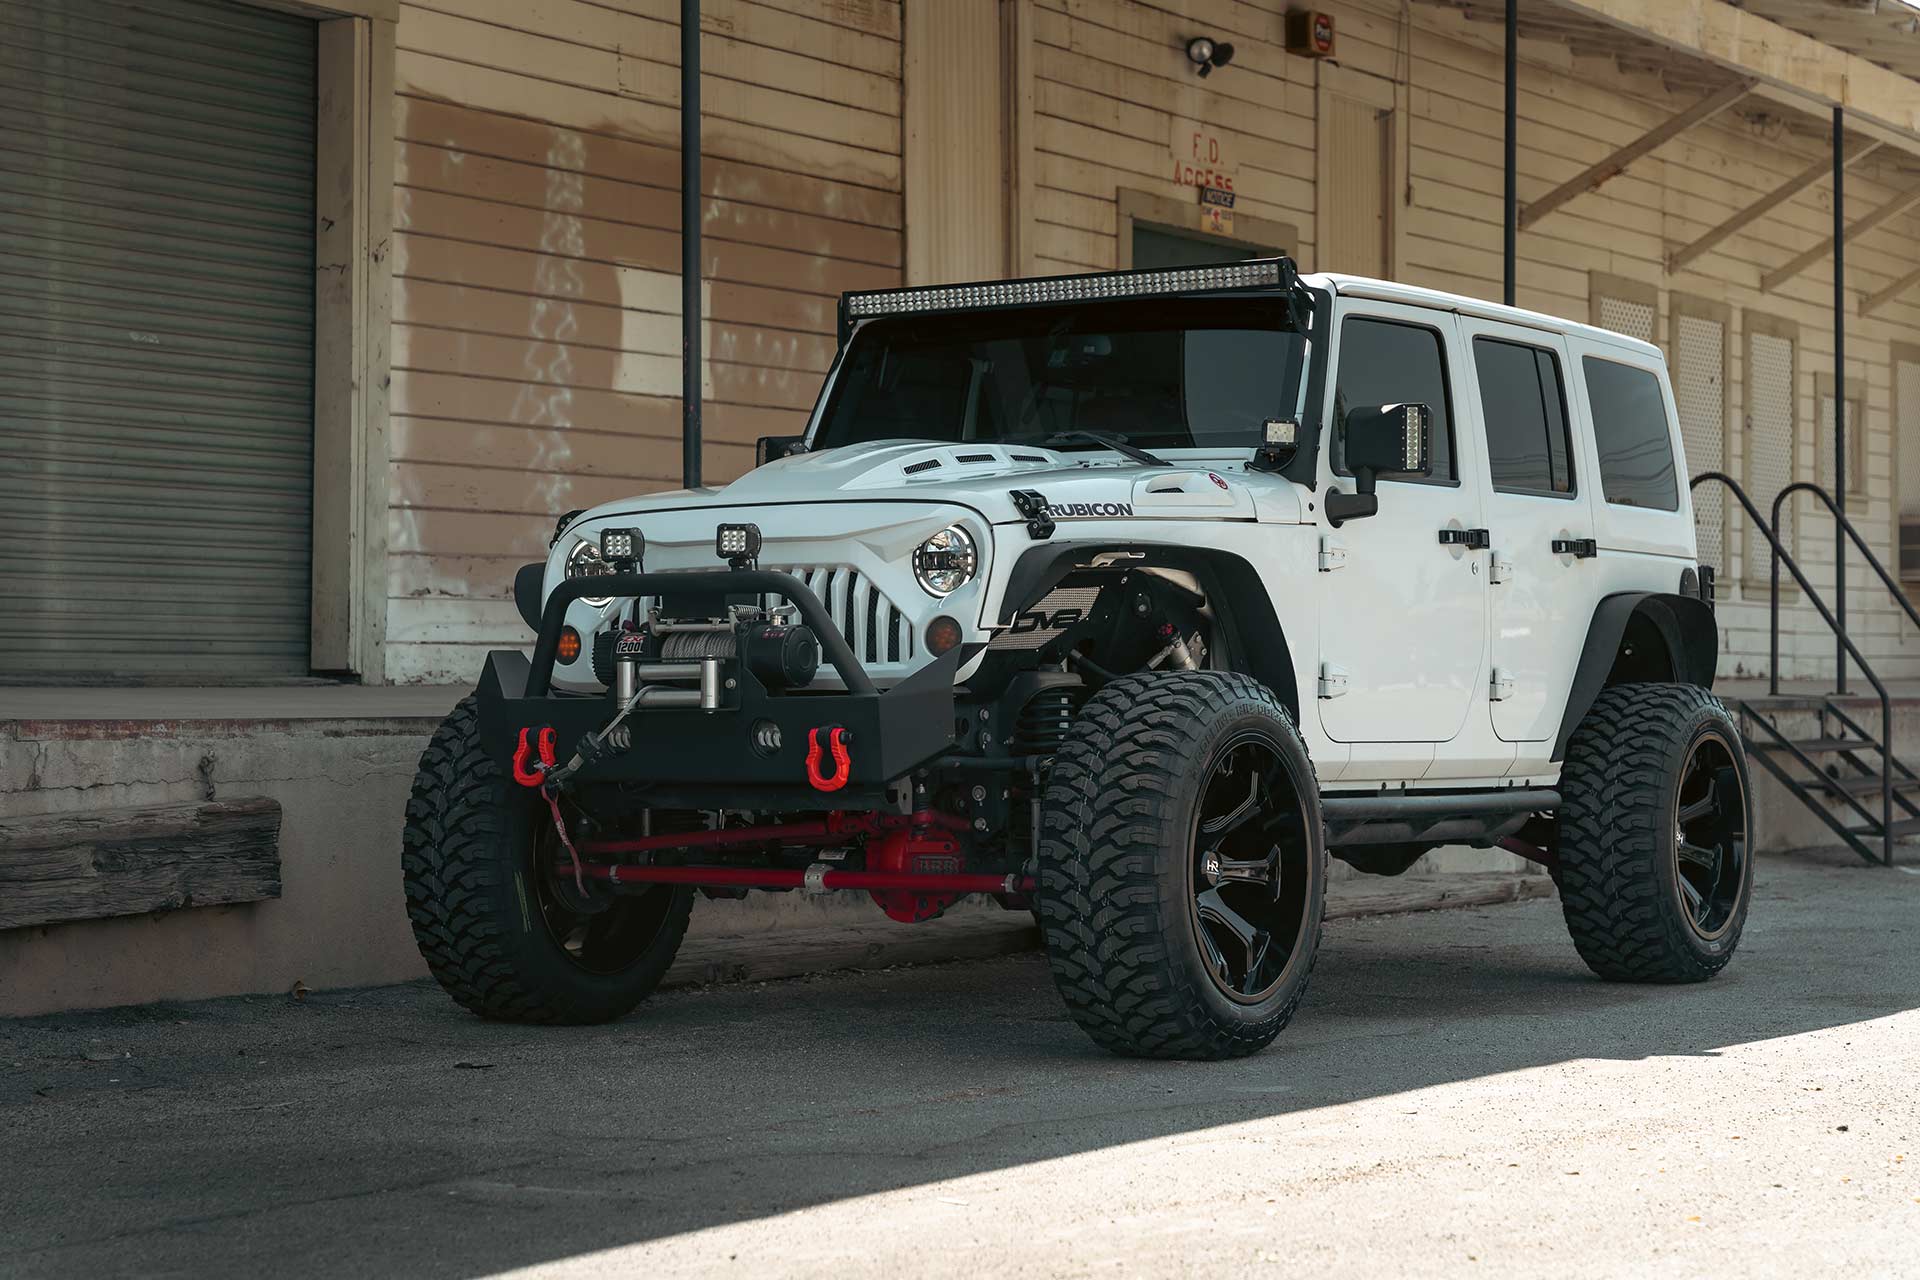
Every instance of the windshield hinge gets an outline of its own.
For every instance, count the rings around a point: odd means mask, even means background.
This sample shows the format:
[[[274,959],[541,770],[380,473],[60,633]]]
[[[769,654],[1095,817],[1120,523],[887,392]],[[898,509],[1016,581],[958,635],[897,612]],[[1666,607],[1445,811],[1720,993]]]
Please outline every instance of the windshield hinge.
[[[1027,531],[1034,540],[1050,539],[1057,526],[1048,511],[1048,502],[1038,490],[1012,490],[1009,496],[1019,514],[1027,520]]]

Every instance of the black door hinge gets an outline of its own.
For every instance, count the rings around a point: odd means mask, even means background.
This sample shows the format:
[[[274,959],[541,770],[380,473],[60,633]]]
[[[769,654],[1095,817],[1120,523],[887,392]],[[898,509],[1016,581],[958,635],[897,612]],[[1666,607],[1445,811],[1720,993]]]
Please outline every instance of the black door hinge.
[[[1014,490],[1009,495],[1019,514],[1027,520],[1027,531],[1034,540],[1050,539],[1056,528],[1056,523],[1049,513],[1046,498],[1036,490]]]
[[[1553,539],[1551,545],[1551,550],[1556,555],[1569,554],[1577,558],[1592,558],[1597,556],[1597,544],[1594,538],[1580,538],[1578,539]]]
[[[1487,549],[1491,546],[1490,531],[1484,528],[1456,529],[1439,529],[1438,540],[1441,545],[1459,545],[1471,549]]]

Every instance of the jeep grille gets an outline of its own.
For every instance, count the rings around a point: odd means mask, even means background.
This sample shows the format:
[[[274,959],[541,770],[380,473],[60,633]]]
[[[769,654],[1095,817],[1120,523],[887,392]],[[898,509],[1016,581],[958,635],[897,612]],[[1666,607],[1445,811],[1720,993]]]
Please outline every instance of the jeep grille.
[[[767,566],[792,574],[816,594],[863,666],[894,665],[912,660],[916,648],[912,620],[856,569],[845,566]],[[767,607],[783,602],[770,599],[762,602]]]

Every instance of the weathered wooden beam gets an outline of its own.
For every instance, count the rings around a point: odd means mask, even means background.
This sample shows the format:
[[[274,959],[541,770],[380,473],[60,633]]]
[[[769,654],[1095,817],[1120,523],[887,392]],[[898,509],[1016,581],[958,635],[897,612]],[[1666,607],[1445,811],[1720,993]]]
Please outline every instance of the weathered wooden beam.
[[[1914,94],[1914,81],[1837,47],[1803,35],[1720,0],[1554,0],[1560,8],[1598,18],[1663,45],[1814,100],[1816,109],[1838,106],[1920,143],[1920,95]]]
[[[1879,291],[1863,299],[1860,305],[1860,314],[1864,316],[1872,313],[1888,302],[1920,285],[1920,268],[1916,268]]]
[[[281,817],[280,803],[266,797],[230,801],[104,809],[0,819],[0,930],[207,905],[239,903],[279,897],[281,889],[278,841]]]
[[[1846,228],[1843,241],[1850,243],[1872,229],[1920,204],[1920,187],[1914,187],[1895,196],[1873,211]],[[1760,286],[1762,292],[1770,292],[1815,263],[1831,256],[1836,238],[1829,236],[1824,240],[1780,267],[1762,276]]]
[[[1828,174],[1831,168],[1831,157],[1822,156],[1764,196],[1739,211],[1692,242],[1668,255],[1668,272],[1677,272],[1736,232],[1755,222]],[[1851,150],[1843,162],[1849,167],[1883,145],[1877,140],[1866,140]]]
[[[1702,123],[1732,106],[1747,95],[1751,87],[1750,81],[1740,80],[1729,84],[1655,127],[1523,209],[1519,218],[1520,227],[1525,228],[1577,196],[1596,189],[1622,172],[1632,163],[1684,131]]]

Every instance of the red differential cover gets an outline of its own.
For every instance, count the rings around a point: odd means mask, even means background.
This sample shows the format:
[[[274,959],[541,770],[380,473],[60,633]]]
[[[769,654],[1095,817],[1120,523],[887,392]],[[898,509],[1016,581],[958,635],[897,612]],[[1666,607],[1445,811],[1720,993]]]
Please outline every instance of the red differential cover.
[[[867,845],[866,864],[867,870],[915,874],[954,874],[964,870],[960,843],[953,836],[936,832],[914,830],[892,832]],[[918,923],[935,918],[965,895],[957,893],[931,893],[914,890],[869,890],[871,897],[890,918],[907,923]]]

